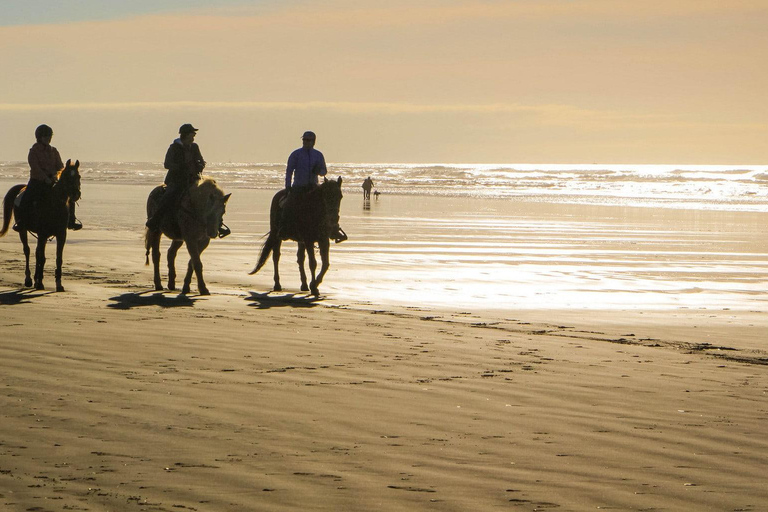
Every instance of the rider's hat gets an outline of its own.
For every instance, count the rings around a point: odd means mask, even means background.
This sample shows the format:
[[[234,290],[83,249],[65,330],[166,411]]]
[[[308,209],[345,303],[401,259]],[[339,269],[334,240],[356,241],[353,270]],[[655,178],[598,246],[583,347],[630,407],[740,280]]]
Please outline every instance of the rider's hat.
[[[53,135],[53,131],[52,128],[45,124],[42,124],[36,128],[35,132],[35,136],[37,140],[39,140],[44,137]]]
[[[189,133],[197,132],[199,130],[196,128],[194,128],[192,124],[187,123],[180,126],[179,130],[179,134],[184,135],[188,134]]]

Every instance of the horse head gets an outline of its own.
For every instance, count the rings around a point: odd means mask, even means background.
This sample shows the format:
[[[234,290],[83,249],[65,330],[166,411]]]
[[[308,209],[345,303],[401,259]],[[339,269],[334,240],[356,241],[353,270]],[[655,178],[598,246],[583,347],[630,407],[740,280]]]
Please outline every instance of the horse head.
[[[232,193],[225,195],[223,191],[212,178],[203,178],[190,192],[193,207],[197,215],[204,222],[206,234],[211,238],[216,238],[219,232],[219,227],[221,226],[226,209],[226,204]]]
[[[338,232],[339,228],[340,212],[340,203],[344,195],[341,190],[342,178],[340,177],[336,180],[329,180],[325,177],[323,183],[320,188],[325,212],[325,220],[327,228],[330,233]]]
[[[57,181],[53,188],[64,197],[72,201],[78,201],[81,197],[81,176],[79,173],[79,169],[80,163],[78,159],[73,165],[71,159],[67,160],[65,168],[59,173]]]

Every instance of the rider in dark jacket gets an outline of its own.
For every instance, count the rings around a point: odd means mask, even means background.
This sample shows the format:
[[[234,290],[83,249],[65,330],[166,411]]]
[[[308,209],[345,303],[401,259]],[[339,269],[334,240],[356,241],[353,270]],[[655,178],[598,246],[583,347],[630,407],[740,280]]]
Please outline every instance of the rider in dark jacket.
[[[172,206],[178,201],[189,186],[199,181],[206,163],[201,154],[199,147],[194,141],[197,130],[190,124],[183,124],[179,130],[180,137],[175,140],[168,148],[163,165],[168,171],[165,178],[166,189],[161,199],[157,210],[151,218],[147,220],[146,227],[154,231],[158,230],[163,217]],[[231,232],[223,223],[219,228],[219,237],[227,236]]]
[[[206,163],[202,156],[198,145],[193,141],[198,130],[190,124],[183,124],[178,131],[180,135],[168,148],[163,165],[168,171],[165,178],[166,189],[161,199],[157,210],[151,218],[147,220],[146,225],[150,230],[157,230],[164,215],[177,201],[189,186],[199,180]]]

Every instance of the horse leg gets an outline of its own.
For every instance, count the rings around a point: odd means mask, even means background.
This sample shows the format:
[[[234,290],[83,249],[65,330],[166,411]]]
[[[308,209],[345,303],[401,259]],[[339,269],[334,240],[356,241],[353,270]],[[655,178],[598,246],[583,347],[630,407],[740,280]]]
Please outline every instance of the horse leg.
[[[316,255],[314,249],[314,243],[312,242],[306,243],[305,241],[306,252],[308,259],[310,272],[311,276],[311,280],[309,286],[309,291],[314,295],[318,295],[317,291],[316,282],[316,278],[317,262]]]
[[[200,256],[201,250],[197,240],[187,240],[186,243],[188,251],[190,255],[190,259],[182,290],[183,295],[190,292],[191,280],[193,269],[197,277],[198,287],[200,295],[210,295],[203,278],[203,266]],[[209,244],[205,241],[202,245],[203,250]]]
[[[179,241],[173,240],[168,250],[167,254],[168,276],[168,290],[176,290],[175,280],[176,280],[175,258],[176,258],[179,248],[183,245],[183,241]]]
[[[281,287],[278,268],[279,266],[281,243],[283,242],[278,238],[272,250],[272,255],[274,271],[274,286],[273,291],[282,291],[282,287]]]
[[[153,231],[149,230],[147,234],[149,245],[150,243],[153,266],[153,279],[155,290],[159,291],[163,290],[160,274],[160,241],[162,234],[158,231]]]
[[[22,228],[19,233],[19,237],[23,246],[23,251],[25,258],[25,276],[24,287],[32,287],[33,283],[31,276],[30,265],[30,255],[31,251],[28,242],[28,232]]]
[[[309,291],[309,287],[307,282],[307,278],[304,267],[305,260],[306,246],[305,242],[298,242],[297,259],[300,274],[301,282],[301,291]]]
[[[36,290],[44,290],[43,275],[45,263],[45,249],[47,241],[46,237],[42,235],[38,235],[38,242],[36,248],[36,269],[34,275],[34,286]]]
[[[56,291],[61,292],[65,291],[61,281],[62,277],[63,259],[63,252],[66,241],[67,234],[66,227],[56,236],[57,245],[56,250],[56,262],[55,277]]]
[[[319,287],[329,267],[329,240],[326,238],[322,238],[318,243],[322,264],[321,271],[315,280],[313,272],[313,283],[311,286],[311,291],[313,295],[318,296],[319,294]]]

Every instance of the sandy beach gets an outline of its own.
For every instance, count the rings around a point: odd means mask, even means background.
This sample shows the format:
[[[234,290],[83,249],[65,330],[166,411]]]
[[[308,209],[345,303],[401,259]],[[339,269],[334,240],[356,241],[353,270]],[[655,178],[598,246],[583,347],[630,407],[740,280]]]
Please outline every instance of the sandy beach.
[[[208,511],[369,510],[768,510],[766,421],[768,417],[768,307],[764,293],[768,263],[764,214],[741,212],[645,211],[631,209],[389,196],[365,206],[354,189],[344,200],[342,222],[351,240],[331,248],[332,266],[318,300],[299,292],[292,244],[286,244],[281,268],[285,292],[271,294],[271,267],[249,277],[266,224],[267,191],[235,190],[226,216],[234,235],[214,242],[202,257],[211,296],[187,295],[153,291],[141,239],[146,186],[85,185],[79,214],[87,228],[71,235],[65,252],[64,293],[22,289],[22,248],[13,233],[0,241],[0,510]],[[50,246],[46,285],[53,286]]]

